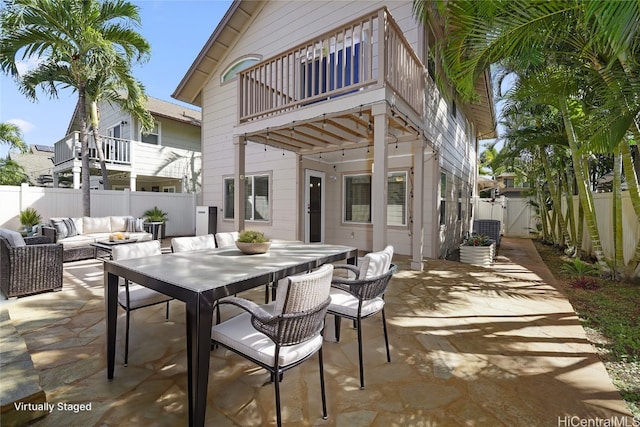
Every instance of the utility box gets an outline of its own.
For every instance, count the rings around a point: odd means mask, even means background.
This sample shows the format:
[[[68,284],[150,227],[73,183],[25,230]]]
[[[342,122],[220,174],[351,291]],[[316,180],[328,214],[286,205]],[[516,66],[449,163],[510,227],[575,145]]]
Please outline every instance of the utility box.
[[[196,206],[196,235],[216,234],[217,230],[217,207],[213,206]]]

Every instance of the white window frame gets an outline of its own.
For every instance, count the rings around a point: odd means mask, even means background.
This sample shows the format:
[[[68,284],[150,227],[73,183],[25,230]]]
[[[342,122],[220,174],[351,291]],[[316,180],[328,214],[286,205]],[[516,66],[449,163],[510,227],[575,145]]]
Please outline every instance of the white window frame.
[[[162,188],[162,192],[169,193],[175,193],[176,191],[176,186],[163,186]],[[168,191],[169,190],[171,191]]]
[[[153,130],[146,135],[156,135],[157,137],[157,144],[154,144],[150,142],[145,142],[143,139],[143,134],[141,130],[139,133],[139,141],[143,143],[151,145],[162,146],[162,141],[161,122],[157,121],[154,121],[154,129],[157,125],[157,133],[154,133]]]
[[[221,73],[220,80],[221,84],[225,84],[237,78],[238,73],[252,66],[261,61],[262,57],[257,55],[248,55],[240,58],[235,61],[230,65]]]
[[[387,179],[394,175],[403,174],[404,176],[404,207],[403,224],[389,224],[389,202],[387,197],[387,227],[398,227],[405,228],[408,226],[409,206],[408,193],[409,195],[408,178],[408,170],[398,170],[394,171],[388,171]],[[346,192],[347,178],[351,177],[366,176],[370,177],[370,182],[371,184],[372,173],[350,173],[342,175],[342,201],[341,205],[342,209],[342,224],[371,224],[371,221],[362,221],[346,220]],[[372,200],[372,196],[370,193],[370,204]]]
[[[253,207],[250,218],[245,217],[244,221],[252,222],[267,223],[271,223],[272,192],[272,178],[270,173],[256,173],[252,175],[245,175],[245,180],[251,179],[251,194],[245,194],[246,199],[245,210],[248,203],[251,203]],[[267,193],[267,204],[266,209],[263,215],[266,214],[267,218],[256,219],[256,210],[255,179],[260,177],[266,177],[268,186]],[[230,194],[229,198],[226,192],[227,186],[227,181],[235,181],[234,176],[228,176],[223,178],[223,220],[232,220],[235,218],[227,216],[227,200],[231,200],[230,204],[234,202],[235,192]]]

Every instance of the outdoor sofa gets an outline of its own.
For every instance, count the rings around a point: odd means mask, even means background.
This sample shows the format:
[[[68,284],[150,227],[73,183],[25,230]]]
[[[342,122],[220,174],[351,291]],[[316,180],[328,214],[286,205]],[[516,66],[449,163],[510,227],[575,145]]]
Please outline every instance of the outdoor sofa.
[[[63,248],[61,244],[54,244],[45,236],[23,238],[21,234],[15,231],[6,229],[0,229],[0,287],[7,298],[16,297],[46,291],[62,289],[63,269]]]
[[[119,233],[126,234],[132,239],[139,241],[145,241],[152,240],[152,234],[144,230],[144,220],[128,216],[110,216],[106,217],[50,218],[51,224],[42,227],[42,233],[54,242],[62,244],[64,249],[63,262],[87,259],[96,257],[96,248],[90,244],[99,241],[107,241],[112,234]]]

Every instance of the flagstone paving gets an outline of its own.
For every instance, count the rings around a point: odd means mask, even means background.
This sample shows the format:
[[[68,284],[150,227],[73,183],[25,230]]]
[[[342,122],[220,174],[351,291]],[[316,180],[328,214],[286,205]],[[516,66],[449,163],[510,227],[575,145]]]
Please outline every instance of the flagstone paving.
[[[333,342],[332,320],[327,322],[324,348],[329,418],[322,420],[317,361],[315,357],[285,374],[281,387],[285,426],[541,426],[597,425],[598,421],[632,426],[634,422],[597,356],[567,299],[554,286],[554,281],[529,240],[503,238],[498,263],[489,269],[443,260],[426,260],[424,272],[409,271],[407,257],[394,257],[401,269],[392,280],[386,299],[392,363],[386,362],[380,317],[363,320],[366,389],[359,389],[356,333],[345,321],[340,343]],[[60,426],[187,426],[187,389],[184,304],[172,301],[169,321],[164,321],[164,305],[135,311],[132,316],[129,367],[122,367],[124,312],[120,310],[115,377],[111,383],[106,378],[104,302],[101,261],[90,260],[65,264],[63,291],[4,301],[14,326],[25,340],[49,403],[57,405],[52,412],[32,425],[39,427]],[[266,372],[221,347],[211,352],[207,414],[207,426],[254,426],[275,424],[273,387]],[[263,287],[241,295],[261,301]]]

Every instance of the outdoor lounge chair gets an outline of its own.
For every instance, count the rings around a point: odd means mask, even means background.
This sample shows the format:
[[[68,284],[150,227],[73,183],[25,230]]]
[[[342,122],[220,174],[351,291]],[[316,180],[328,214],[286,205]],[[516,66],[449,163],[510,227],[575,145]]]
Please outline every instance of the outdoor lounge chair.
[[[340,321],[343,316],[354,321],[358,337],[358,347],[360,374],[360,387],[364,389],[364,375],[361,320],[372,316],[378,313],[382,313],[383,328],[386,348],[387,362],[391,362],[384,307],[384,296],[389,282],[397,267],[391,263],[393,252],[393,246],[387,246],[383,251],[366,254],[360,266],[344,265],[336,265],[336,270],[342,269],[356,274],[356,279],[350,279],[336,276],[332,278],[331,303],[328,308],[328,314],[334,315],[335,321],[335,336],[338,343],[340,338]]]
[[[63,275],[63,248],[61,244],[51,243],[50,239],[43,236],[23,238],[19,232],[6,229],[0,229],[0,287],[7,298],[16,297],[46,291],[62,289]]]
[[[235,297],[224,298],[219,304],[233,304],[246,311],[212,328],[212,344],[219,344],[264,368],[270,372],[275,389],[277,426],[281,426],[280,382],[283,372],[300,364],[316,353],[318,354],[323,416],[326,420],[327,415],[322,351],[324,319],[330,300],[329,296],[333,269],[332,264],[326,264],[315,271],[302,275],[290,276],[285,284],[281,284],[275,303],[265,306],[260,306],[250,301]]]
[[[169,313],[169,303],[173,298],[143,286],[125,280],[124,286],[121,287],[118,294],[118,303],[126,312],[125,352],[124,361],[124,366],[128,366],[128,359],[130,320],[130,312],[142,308],[164,303],[166,303],[166,318],[168,321]],[[160,241],[156,240],[134,243],[119,245],[114,247],[112,253],[112,257],[114,261],[162,254],[161,249]]]

